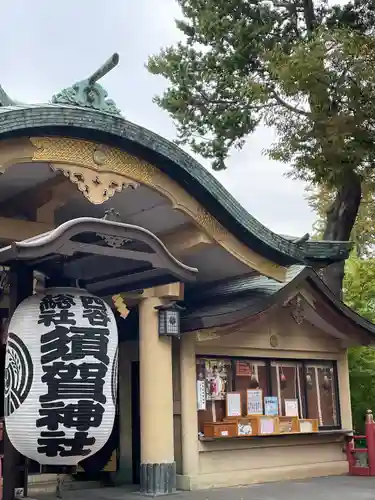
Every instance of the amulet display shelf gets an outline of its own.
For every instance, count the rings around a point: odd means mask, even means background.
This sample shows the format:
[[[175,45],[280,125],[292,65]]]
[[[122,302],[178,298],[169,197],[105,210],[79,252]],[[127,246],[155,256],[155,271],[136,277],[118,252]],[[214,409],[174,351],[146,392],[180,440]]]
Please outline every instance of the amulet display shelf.
[[[247,411],[255,409],[260,414],[249,414],[245,416],[242,415],[242,394],[239,392],[228,392],[226,395],[226,415],[222,422],[208,422],[204,423],[203,430],[204,438],[218,438],[223,439],[236,437],[249,438],[256,436],[270,436],[314,433],[318,432],[318,419],[301,419],[297,416],[285,416],[263,415],[264,408],[262,395],[262,391],[258,390],[248,390],[246,394],[247,403],[246,406]],[[252,404],[248,403],[252,400]]]

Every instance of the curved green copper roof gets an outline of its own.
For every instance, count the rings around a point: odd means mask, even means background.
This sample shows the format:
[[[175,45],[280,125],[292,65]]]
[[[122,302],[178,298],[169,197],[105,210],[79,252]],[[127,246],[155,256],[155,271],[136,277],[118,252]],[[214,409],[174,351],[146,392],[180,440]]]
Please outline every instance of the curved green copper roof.
[[[224,227],[235,235],[238,239],[258,253],[281,265],[289,265],[295,263],[316,263],[320,265],[346,258],[350,250],[350,243],[329,242],[291,241],[271,231],[249,214],[212,174],[179,147],[155,133],[126,120],[119,114],[114,102],[107,99],[107,94],[101,86],[87,79],[61,92],[54,97],[54,104],[27,105],[4,99],[0,104],[0,139],[22,136],[64,136],[101,142],[127,151],[153,164],[178,183],[201,203]],[[98,71],[91,78],[97,78]],[[87,99],[83,103],[82,94]]]
[[[226,281],[210,284],[205,287],[192,288],[189,295],[185,297],[186,310],[181,319],[181,328],[184,332],[229,325],[257,315],[267,310],[274,305],[283,303],[289,298],[292,291],[297,291],[303,282],[309,283],[316,291],[322,293],[326,300],[326,304],[335,309],[345,318],[363,330],[369,337],[372,345],[375,339],[375,325],[358,314],[338,299],[335,295],[311,267],[300,265],[293,265],[288,268],[285,281],[280,283],[273,279],[263,276],[243,276]]]

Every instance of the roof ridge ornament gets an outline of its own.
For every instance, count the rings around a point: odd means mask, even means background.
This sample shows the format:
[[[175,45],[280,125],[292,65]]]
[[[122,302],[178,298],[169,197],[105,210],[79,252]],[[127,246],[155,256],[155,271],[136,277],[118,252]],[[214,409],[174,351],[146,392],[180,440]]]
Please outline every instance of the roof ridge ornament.
[[[0,107],[15,106],[21,103],[18,102],[13,100],[12,100],[4,90],[0,84]]]
[[[52,104],[63,104],[89,108],[115,115],[121,115],[121,111],[117,107],[115,103],[112,99],[108,99],[108,92],[97,82],[114,68],[119,62],[119,53],[115,53],[88,78],[82,81],[76,83],[70,87],[64,89],[52,97]]]

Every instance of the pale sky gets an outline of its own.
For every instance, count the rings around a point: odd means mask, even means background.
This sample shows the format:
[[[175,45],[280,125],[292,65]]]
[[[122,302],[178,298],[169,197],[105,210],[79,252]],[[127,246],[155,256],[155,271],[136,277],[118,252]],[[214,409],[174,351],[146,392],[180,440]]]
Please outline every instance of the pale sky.
[[[13,0],[2,4],[2,49],[0,53],[0,82],[6,92],[14,99],[29,103],[48,102],[54,93],[88,76],[114,52],[120,53],[120,65],[100,82],[107,90],[127,119],[145,127],[171,140],[175,138],[175,128],[169,116],[152,103],[152,96],[161,92],[166,85],[165,80],[149,74],[144,66],[148,55],[157,52],[160,47],[175,43],[181,36],[173,20],[180,15],[176,0],[78,0]],[[300,236],[310,231],[314,218],[304,198],[304,184],[285,178],[282,174],[287,171],[287,165],[268,160],[261,152],[272,142],[273,130],[262,128],[249,138],[244,149],[231,155],[228,171],[215,174],[220,181],[253,216],[278,233]],[[201,163],[209,169],[209,162],[198,158]]]

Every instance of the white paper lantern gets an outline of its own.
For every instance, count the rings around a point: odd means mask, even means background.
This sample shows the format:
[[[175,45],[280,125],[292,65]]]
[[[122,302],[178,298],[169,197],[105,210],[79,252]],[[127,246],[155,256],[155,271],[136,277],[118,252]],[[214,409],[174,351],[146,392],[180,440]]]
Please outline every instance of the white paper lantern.
[[[18,306],[10,321],[6,354],[5,387],[5,419],[8,436],[14,447],[23,455],[42,464],[57,465],[74,465],[100,450],[109,438],[114,424],[117,390],[118,336],[115,318],[110,308],[103,300],[77,288],[55,288],[27,298]]]

